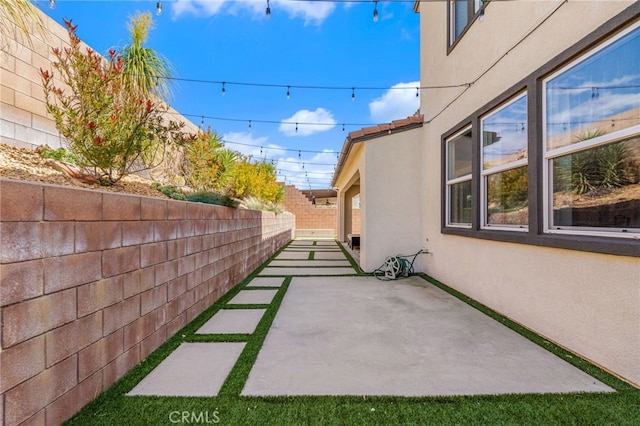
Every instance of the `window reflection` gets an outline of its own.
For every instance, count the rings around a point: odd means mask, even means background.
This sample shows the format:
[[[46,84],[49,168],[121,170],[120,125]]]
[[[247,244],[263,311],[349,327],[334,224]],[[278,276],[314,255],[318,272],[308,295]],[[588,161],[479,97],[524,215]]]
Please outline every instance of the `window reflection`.
[[[596,131],[607,134],[640,124],[640,29],[636,29],[586,59],[566,70],[546,83],[546,142],[548,151],[581,141],[578,136],[590,131]]]
[[[558,227],[567,226],[620,228],[640,228],[640,135],[625,141],[601,146],[557,158],[552,161],[553,167],[553,224]]]
[[[486,195],[487,203],[487,224],[492,225],[519,225],[523,226],[528,224],[528,167],[524,166],[498,173],[492,174],[487,177],[487,191]]]

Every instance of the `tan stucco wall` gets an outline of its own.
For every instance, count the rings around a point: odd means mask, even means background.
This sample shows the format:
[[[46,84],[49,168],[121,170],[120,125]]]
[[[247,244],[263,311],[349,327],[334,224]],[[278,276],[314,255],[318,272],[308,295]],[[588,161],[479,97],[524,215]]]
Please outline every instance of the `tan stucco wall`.
[[[366,174],[361,176],[361,242],[360,265],[365,272],[372,272],[381,265],[388,256],[415,253],[423,247],[420,236],[421,220],[420,203],[421,169],[419,153],[421,149],[421,128],[396,133],[364,142],[364,159]]]
[[[339,241],[347,242],[347,234],[354,231],[353,220],[349,233],[345,228],[345,210],[351,211],[345,203],[345,196],[355,182],[356,184],[364,169],[364,155],[362,143],[355,143],[352,147],[347,159],[335,183],[338,193],[337,235]],[[360,225],[357,230],[362,230],[362,207],[360,210]],[[363,200],[361,195],[360,202],[362,206]]]
[[[446,2],[421,3],[421,86],[465,83],[473,81],[509,50],[506,56],[436,118],[431,119],[465,89],[461,88],[426,91],[422,97],[421,111],[424,115],[421,192],[423,220],[422,239],[428,238],[427,247],[433,254],[421,257],[420,268],[439,280],[633,383],[640,387],[640,259],[490,241],[441,234],[441,136],[465,118],[633,3],[629,1],[571,1],[564,4],[523,42],[511,49],[521,37],[542,21],[561,1],[492,2],[488,5],[483,23],[475,22],[450,54],[446,55]]]

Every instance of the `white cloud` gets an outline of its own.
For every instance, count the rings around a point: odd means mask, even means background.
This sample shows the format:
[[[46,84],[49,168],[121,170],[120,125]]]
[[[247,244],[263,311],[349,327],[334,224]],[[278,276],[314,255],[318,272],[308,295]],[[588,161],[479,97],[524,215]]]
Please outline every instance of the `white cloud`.
[[[310,111],[305,109],[297,112],[291,117],[283,119],[279,127],[279,131],[288,136],[306,136],[330,130],[335,127],[336,122],[330,111],[319,107],[314,111]],[[305,123],[315,123],[313,124],[303,124]]]
[[[264,0],[237,0],[233,1],[223,0],[178,0],[172,3],[172,8],[174,19],[184,15],[192,14],[197,17],[209,17],[219,13],[228,13],[233,15],[237,15],[243,11],[247,11],[256,19],[265,19],[266,3]],[[271,0],[270,5],[272,16],[276,16],[284,12],[291,18],[299,17],[305,20],[305,25],[312,24],[320,25],[335,9],[335,4],[332,2],[320,1],[291,1]]]
[[[395,85],[380,97],[369,103],[370,114],[373,121],[379,123],[386,123],[398,119],[405,118],[414,114],[418,109],[420,105],[420,100],[416,95],[416,88],[420,86],[420,81],[405,83],[399,83]]]
[[[219,12],[225,2],[224,0],[218,0],[214,1],[208,0],[178,0],[171,3],[171,6],[174,18],[184,15],[192,14],[198,17],[209,17]]]
[[[230,132],[222,135],[222,139],[225,141],[225,145],[232,150],[237,151],[245,155],[250,155],[255,158],[259,159],[267,156],[270,158],[276,155],[284,155],[282,148],[276,145],[267,143],[269,137],[256,137],[250,132]]]

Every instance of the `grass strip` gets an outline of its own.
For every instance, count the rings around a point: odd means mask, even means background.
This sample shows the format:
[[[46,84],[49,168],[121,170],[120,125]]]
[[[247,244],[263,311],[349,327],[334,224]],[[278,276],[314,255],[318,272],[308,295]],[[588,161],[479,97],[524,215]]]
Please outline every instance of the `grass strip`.
[[[198,342],[247,342],[251,338],[252,334],[194,334],[185,338],[185,342],[195,343]]]
[[[339,247],[358,275],[370,275],[372,274],[367,274],[361,269],[359,265],[354,259],[349,251],[345,248],[343,244],[339,243],[338,245]]]
[[[291,281],[292,277],[287,277],[266,311],[252,335],[221,388],[219,394],[220,397],[229,396],[239,396],[251,370],[273,321]]]
[[[233,310],[240,309],[244,310],[247,309],[266,309],[270,307],[270,304],[266,303],[264,304],[228,304],[223,307],[223,309],[228,310]],[[269,290],[277,290],[277,288],[269,288]]]

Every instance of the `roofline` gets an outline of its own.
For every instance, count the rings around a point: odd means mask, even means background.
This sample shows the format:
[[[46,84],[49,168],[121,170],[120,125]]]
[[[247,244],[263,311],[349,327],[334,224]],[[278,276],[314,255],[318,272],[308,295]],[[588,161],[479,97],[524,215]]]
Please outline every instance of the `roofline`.
[[[341,154],[338,160],[337,166],[329,186],[334,187],[339,176],[352,148],[355,143],[365,142],[369,140],[401,132],[423,127],[423,117],[421,114],[417,114],[409,118],[416,117],[420,117],[420,121],[416,122],[412,122],[403,125],[382,130],[378,132],[367,134],[353,138],[351,136],[354,132],[350,132],[345,141],[341,150]],[[393,125],[395,121],[389,124]]]

